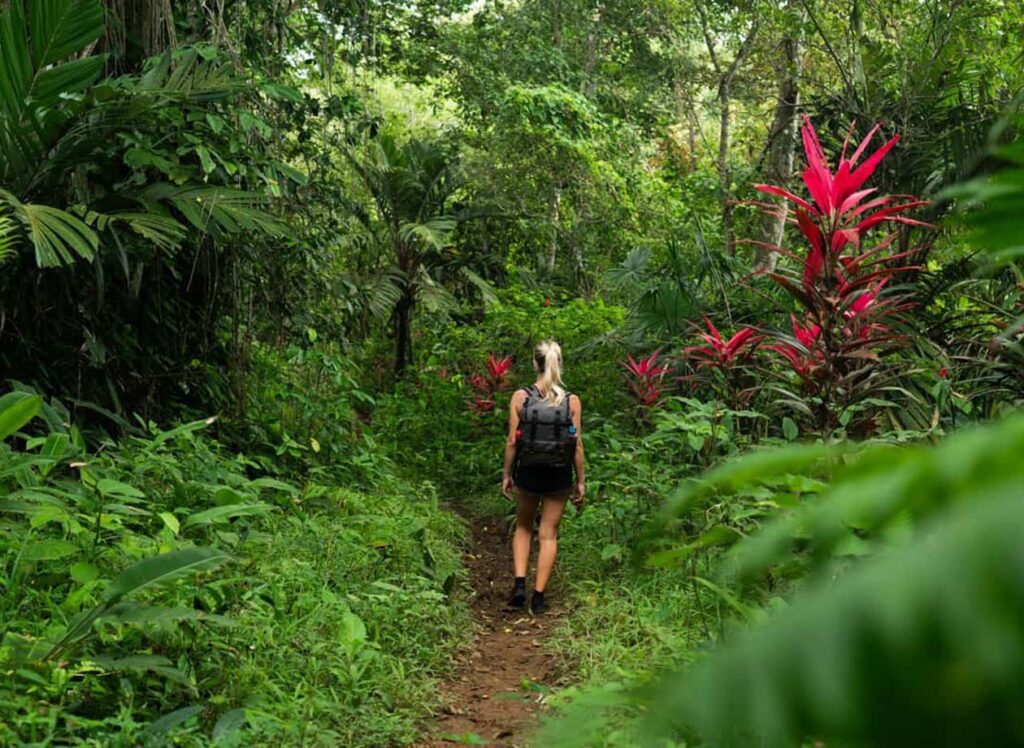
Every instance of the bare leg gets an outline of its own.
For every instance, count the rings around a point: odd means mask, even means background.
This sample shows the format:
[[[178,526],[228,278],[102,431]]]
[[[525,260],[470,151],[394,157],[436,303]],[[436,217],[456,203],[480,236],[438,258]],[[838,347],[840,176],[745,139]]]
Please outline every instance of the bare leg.
[[[516,527],[512,543],[514,567],[514,576],[519,577],[525,577],[527,573],[535,515],[541,498],[536,495],[523,491],[516,491],[517,511]]]
[[[538,592],[543,592],[551,575],[557,553],[557,539],[559,526],[567,501],[568,493],[544,496],[539,531],[539,551],[538,555],[535,588]]]

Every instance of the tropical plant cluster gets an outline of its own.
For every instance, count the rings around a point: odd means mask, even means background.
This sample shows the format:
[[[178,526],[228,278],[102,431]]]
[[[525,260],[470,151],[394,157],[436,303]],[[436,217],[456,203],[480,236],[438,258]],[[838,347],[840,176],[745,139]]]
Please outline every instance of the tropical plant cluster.
[[[1019,2],[684,0],[245,2],[7,0],[0,12],[0,745],[418,745],[435,738],[432,721],[473,631],[463,558],[473,521],[511,528],[513,509],[498,496],[510,396],[534,381],[533,347],[550,337],[562,344],[566,388],[582,401],[588,504],[565,517],[550,598],[562,612],[544,644],[563,680],[536,691],[545,715],[537,746],[1020,745],[1024,591],[1020,559],[1024,378],[1022,11]]]

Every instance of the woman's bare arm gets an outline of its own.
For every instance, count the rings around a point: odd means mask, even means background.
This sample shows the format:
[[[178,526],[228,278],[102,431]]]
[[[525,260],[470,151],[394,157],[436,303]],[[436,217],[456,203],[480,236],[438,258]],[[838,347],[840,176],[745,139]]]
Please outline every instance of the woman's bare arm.
[[[576,490],[573,500],[574,505],[578,508],[582,507],[585,497],[584,454],[584,450],[581,435],[581,412],[582,408],[580,399],[576,396],[572,396],[574,401],[570,405],[572,409],[572,418],[576,430],[577,444],[574,459],[576,478],[577,483]]]
[[[512,494],[513,485],[511,472],[515,456],[517,439],[516,435],[519,425],[519,416],[525,396],[524,391],[520,390],[514,393],[510,401],[509,426],[504,455],[502,486],[502,493],[511,500],[514,498]]]

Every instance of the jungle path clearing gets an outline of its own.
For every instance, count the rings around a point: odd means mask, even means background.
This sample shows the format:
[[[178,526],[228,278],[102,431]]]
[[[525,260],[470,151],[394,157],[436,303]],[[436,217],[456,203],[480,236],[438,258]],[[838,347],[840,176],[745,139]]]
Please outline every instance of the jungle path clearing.
[[[472,588],[471,604],[476,631],[472,645],[461,655],[456,675],[442,685],[442,707],[423,747],[435,748],[461,744],[497,746],[515,748],[525,746],[543,708],[541,700],[553,684],[554,662],[542,645],[561,612],[556,599],[552,608],[541,617],[534,618],[527,611],[507,612],[505,607],[511,587],[509,536],[505,517],[469,518],[473,540],[465,558]]]

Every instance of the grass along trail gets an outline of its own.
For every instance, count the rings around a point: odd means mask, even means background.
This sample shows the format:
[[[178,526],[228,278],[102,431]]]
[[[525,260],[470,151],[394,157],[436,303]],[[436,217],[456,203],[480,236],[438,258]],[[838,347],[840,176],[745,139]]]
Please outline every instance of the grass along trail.
[[[544,650],[544,643],[562,612],[556,601],[543,616],[535,618],[524,612],[507,612],[505,606],[511,585],[509,536],[505,518],[470,518],[472,545],[466,556],[472,588],[471,604],[476,631],[472,645],[461,655],[457,674],[442,686],[443,706],[424,748],[468,744],[516,748],[529,745],[529,737],[543,708],[542,698],[554,684],[555,673],[553,657]]]

